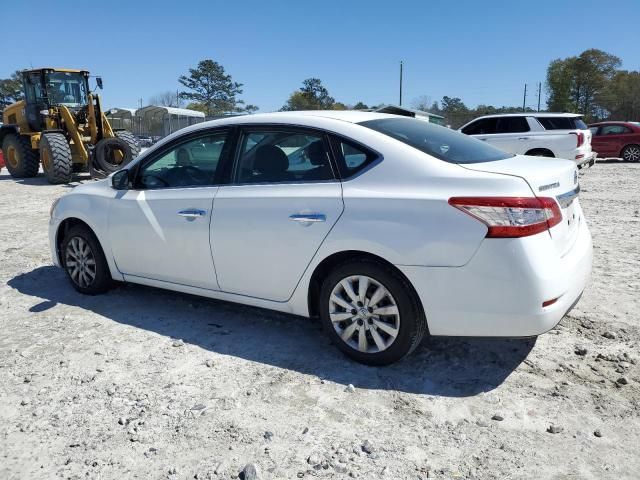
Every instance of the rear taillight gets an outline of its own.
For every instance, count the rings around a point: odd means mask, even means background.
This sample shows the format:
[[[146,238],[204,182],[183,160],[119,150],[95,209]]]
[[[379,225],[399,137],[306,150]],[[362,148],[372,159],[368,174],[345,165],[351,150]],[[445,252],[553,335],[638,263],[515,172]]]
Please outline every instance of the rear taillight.
[[[449,204],[482,222],[488,227],[487,238],[510,238],[530,236],[547,230],[560,223],[562,216],[558,203],[553,198],[543,197],[453,197],[449,199]]]
[[[577,143],[576,148],[578,148],[584,144],[585,136],[583,132],[571,132],[571,134],[576,135],[577,139]]]

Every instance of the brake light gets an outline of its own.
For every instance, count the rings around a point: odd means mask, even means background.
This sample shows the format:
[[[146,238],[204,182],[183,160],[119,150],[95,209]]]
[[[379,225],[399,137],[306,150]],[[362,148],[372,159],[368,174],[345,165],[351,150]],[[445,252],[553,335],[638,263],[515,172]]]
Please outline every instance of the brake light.
[[[483,223],[488,227],[487,238],[518,238],[533,235],[550,229],[561,221],[562,215],[558,204],[555,199],[547,197],[453,197],[449,199],[449,204]]]
[[[576,148],[578,148],[584,144],[585,136],[583,132],[572,132],[570,133],[576,135],[577,139],[577,143]]]

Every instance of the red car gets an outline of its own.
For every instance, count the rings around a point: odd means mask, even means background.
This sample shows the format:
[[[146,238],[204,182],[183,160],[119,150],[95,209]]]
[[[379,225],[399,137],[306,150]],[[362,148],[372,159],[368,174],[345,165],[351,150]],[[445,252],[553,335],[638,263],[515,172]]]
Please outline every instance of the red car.
[[[2,150],[0,150],[0,172],[5,165]]]
[[[612,121],[608,122],[602,122],[589,125],[592,135],[591,145],[593,150],[598,153],[598,158],[620,158],[630,162],[636,162],[640,161],[640,122],[623,122]]]

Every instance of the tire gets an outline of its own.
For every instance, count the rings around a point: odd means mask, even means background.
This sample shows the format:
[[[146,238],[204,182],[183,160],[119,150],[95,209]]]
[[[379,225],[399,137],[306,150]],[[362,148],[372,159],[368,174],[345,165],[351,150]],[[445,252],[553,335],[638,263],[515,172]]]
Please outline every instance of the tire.
[[[621,158],[628,162],[640,162],[640,145],[633,144],[625,146],[621,153]]]
[[[130,162],[133,158],[131,149],[128,143],[123,139],[116,137],[102,139],[96,143],[94,153],[97,166],[106,173],[109,174],[118,170]],[[120,161],[115,160],[114,151],[119,151],[122,156],[122,160]]]
[[[89,295],[94,295],[104,293],[111,289],[114,284],[105,255],[95,234],[86,225],[74,225],[67,231],[63,240],[61,250],[61,263],[72,285],[78,292]],[[80,269],[76,273],[75,265],[81,261]],[[85,252],[84,257],[80,252]],[[86,248],[90,249],[88,254]]]
[[[402,275],[392,268],[373,260],[364,259],[348,261],[339,265],[330,272],[323,281],[320,292],[318,309],[323,327],[333,342],[341,351],[354,360],[364,364],[381,366],[390,364],[400,360],[410,354],[420,343],[427,332],[427,320],[412,287]],[[359,277],[367,277],[368,288],[364,295],[365,301],[358,304],[353,301],[344,286],[345,282],[350,285],[352,293],[358,296],[360,287]],[[377,290],[382,287],[389,294],[375,299]],[[364,332],[367,348],[362,348],[360,332]],[[376,308],[367,309],[369,300],[374,300]],[[387,314],[375,315],[376,310],[382,311],[382,307]],[[330,300],[337,297],[342,301],[337,303]],[[347,337],[346,342],[340,335]],[[352,306],[350,312],[346,306]]]
[[[15,134],[7,134],[3,141],[2,147],[5,164],[10,174],[15,178],[30,178],[34,177],[38,174],[39,164],[39,159],[37,151],[31,148],[31,142],[29,137]]]
[[[73,166],[71,149],[64,134],[55,132],[57,133],[43,133],[40,142],[40,158],[44,172],[50,184],[60,184],[69,183],[72,179]]]
[[[115,136],[123,140],[128,144],[131,151],[132,158],[135,159],[139,155],[140,151],[140,147],[135,136],[131,132],[124,130],[115,131]]]

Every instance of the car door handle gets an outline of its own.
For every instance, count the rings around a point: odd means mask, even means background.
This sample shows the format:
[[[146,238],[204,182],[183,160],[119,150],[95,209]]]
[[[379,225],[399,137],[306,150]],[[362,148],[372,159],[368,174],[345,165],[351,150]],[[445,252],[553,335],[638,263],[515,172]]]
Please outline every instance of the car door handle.
[[[302,223],[310,223],[325,222],[327,217],[323,214],[293,214],[289,216],[290,220]]]
[[[203,217],[208,213],[204,210],[194,209],[186,209],[178,212],[178,215],[186,218],[190,220],[192,220],[199,217]]]
[[[519,137],[518,140],[528,140],[531,138],[527,137]]]

